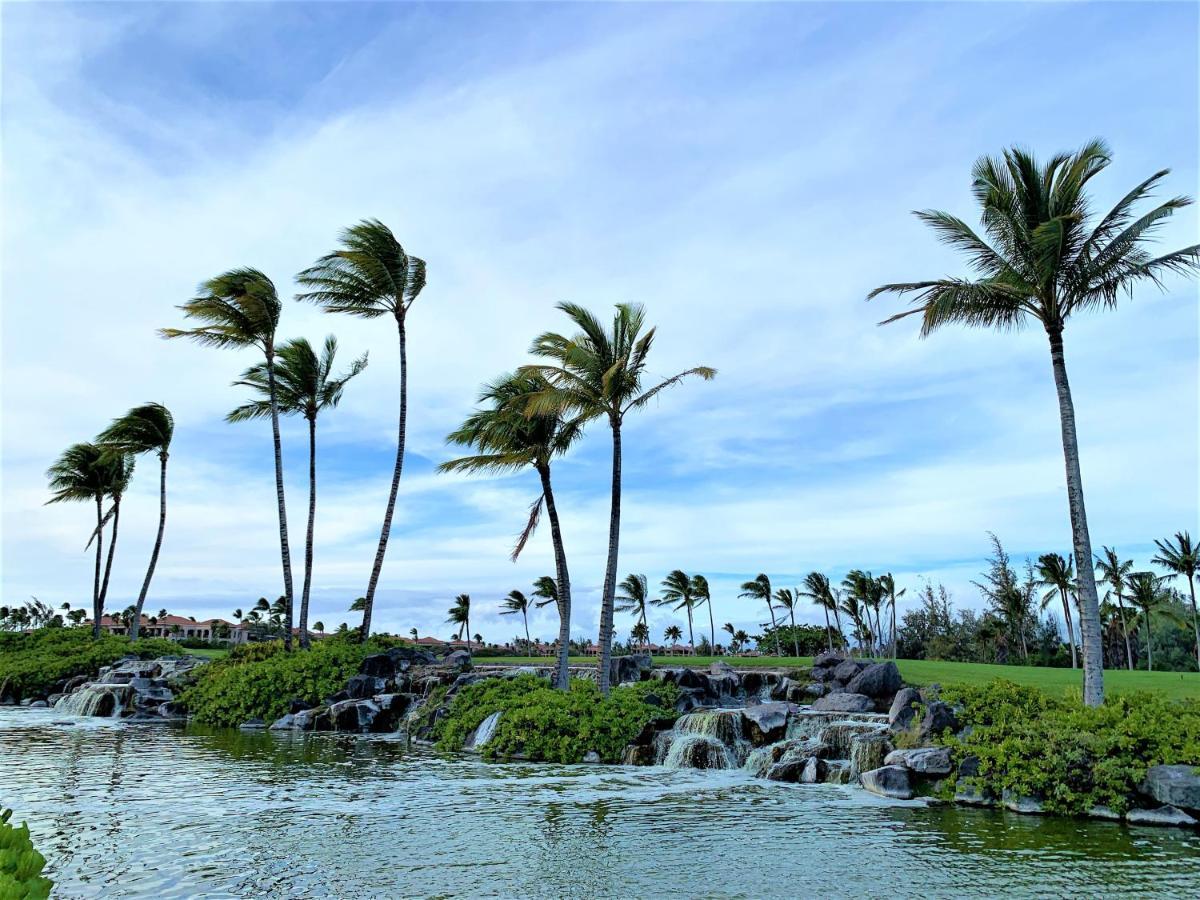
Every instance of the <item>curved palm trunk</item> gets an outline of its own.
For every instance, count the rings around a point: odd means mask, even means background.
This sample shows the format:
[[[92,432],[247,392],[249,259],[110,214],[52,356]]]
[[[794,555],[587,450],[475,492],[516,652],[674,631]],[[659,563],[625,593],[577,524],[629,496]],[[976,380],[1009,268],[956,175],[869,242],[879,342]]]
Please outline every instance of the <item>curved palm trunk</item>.
[[[836,605],[833,608],[837,630],[839,635],[839,649],[841,644],[845,643],[845,637],[840,620],[840,613]]]
[[[1122,596],[1120,591],[1116,591],[1118,606],[1126,652],[1128,670],[1132,671],[1134,667],[1128,629],[1128,623],[1125,616]]]
[[[824,612],[825,626],[828,648],[831,653],[833,650],[832,633],[829,618],[829,608],[822,603],[822,607]]]
[[[96,548],[93,595],[93,638],[98,639],[101,634],[102,605],[100,591],[103,537],[103,522],[102,497],[98,495],[96,499],[97,513]]]
[[[789,613],[792,629],[793,627],[793,642],[794,656],[798,658],[800,656],[798,642],[798,634],[796,630],[794,615],[794,610],[789,608]]]
[[[529,633],[527,617],[527,610],[523,608],[522,611],[527,644],[527,652],[530,652],[531,644]]]
[[[1148,663],[1148,671],[1153,671],[1152,642],[1151,615],[1148,607],[1144,609],[1144,614],[1146,629],[1146,640]]]
[[[560,618],[558,657],[556,668],[555,686],[562,690],[569,690],[569,644],[571,613],[571,591],[569,574],[559,518],[553,493],[549,466],[540,466],[538,470],[549,520],[555,561],[558,592],[557,606]]]
[[[897,636],[896,607],[895,598],[893,597],[890,604],[891,622],[891,633],[890,638],[891,656],[894,661],[897,657]]]
[[[314,416],[309,421],[309,498],[305,553],[305,567],[299,619],[299,638],[300,646],[305,649],[309,648],[308,622],[311,582],[313,563],[316,500],[316,468],[315,464],[316,448],[316,420]]]
[[[403,465],[406,435],[407,388],[406,331],[405,316],[401,313],[397,316],[400,364],[400,391],[397,451],[392,481],[379,541],[365,597],[363,620],[361,627],[361,640],[365,642],[369,635],[373,609],[374,598],[387,548]]]
[[[781,657],[782,655],[780,647],[780,643],[778,633],[778,628],[776,618],[774,614],[774,608],[770,601],[769,596],[767,599],[768,607],[772,624],[772,629],[775,640],[776,656]]]
[[[1064,610],[1064,614],[1068,633],[1068,640],[1070,648],[1072,667],[1073,670],[1078,667],[1076,649],[1076,643],[1073,624],[1073,620],[1071,615],[1069,598],[1065,589],[1060,588],[1060,594]]]
[[[118,533],[120,509],[120,498],[115,496],[113,504],[112,532],[99,593],[99,605],[102,611],[106,601],[108,588],[114,557]]]
[[[621,440],[621,424],[618,418],[610,417],[613,439],[611,495],[609,540],[606,570],[602,593],[599,640],[600,650],[598,679],[601,693],[607,696],[610,686],[610,666],[616,578],[619,550],[620,522],[622,445]]]
[[[1200,615],[1197,611],[1197,605],[1194,582],[1194,576],[1188,575],[1188,580],[1191,603],[1193,610],[1193,622],[1197,663],[1198,671],[1200,671]]]
[[[131,626],[130,635],[132,640],[137,640],[140,629],[140,621],[144,604],[156,566],[165,532],[166,512],[166,479],[168,454],[165,450],[160,453],[160,515],[158,529],[147,572],[137,600],[134,620]]]
[[[692,656],[695,656],[695,646],[693,628],[693,613],[691,605],[687,606],[689,630],[689,642]]]
[[[285,499],[279,417],[274,369],[274,351],[267,351],[267,367],[272,430],[281,555],[285,593],[285,622],[284,641],[285,649],[290,651],[292,646],[293,598],[293,585]]]
[[[641,608],[641,618],[645,636],[643,646],[644,650],[648,647],[650,641],[649,636],[650,634],[646,615],[645,602],[643,601]]]
[[[710,613],[710,636],[711,652],[716,656],[715,631],[715,622],[713,614],[711,596],[705,601]]]
[[[469,654],[472,650],[471,641],[471,633],[469,623],[469,612],[465,618],[463,629],[465,631],[467,648]],[[460,637],[461,639],[461,632]]]
[[[1059,405],[1068,497],[1075,557],[1078,562],[1078,597],[1080,608],[1080,626],[1083,648],[1083,701],[1090,706],[1098,706],[1104,702],[1103,664],[1098,596],[1091,561],[1093,557],[1086,515],[1073,404],[1066,370],[1061,331],[1051,331],[1049,335],[1052,365]]]

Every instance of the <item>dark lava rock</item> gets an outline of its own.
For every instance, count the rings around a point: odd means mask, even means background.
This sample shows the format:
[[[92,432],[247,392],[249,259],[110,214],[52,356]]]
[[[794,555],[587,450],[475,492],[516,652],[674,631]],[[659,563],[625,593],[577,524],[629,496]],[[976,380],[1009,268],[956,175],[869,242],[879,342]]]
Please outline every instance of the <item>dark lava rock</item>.
[[[357,699],[367,699],[384,690],[387,684],[387,678],[364,674],[360,674],[351,677],[347,682],[346,691],[350,698]]]
[[[1128,811],[1126,815],[1126,821],[1134,825],[1171,826],[1180,826],[1193,827],[1200,826],[1200,821],[1177,807],[1170,805],[1165,805],[1155,809],[1133,809]]]
[[[611,657],[609,661],[609,670],[610,684],[614,685],[642,681],[644,672],[649,672],[652,667],[652,658],[647,654],[631,654],[631,655]]]
[[[949,748],[943,747],[930,747],[926,748],[896,750],[888,754],[882,762],[886,765],[901,765],[921,775],[939,776],[949,775],[953,769]]]
[[[903,683],[896,664],[890,660],[886,662],[872,664],[863,669],[847,683],[847,692],[863,694],[876,699],[892,696],[902,687]]]
[[[472,664],[472,656],[469,651],[462,649],[458,649],[450,652],[441,660],[440,665],[445,668],[463,671],[470,668]]]
[[[289,705],[289,713],[294,714],[298,713],[302,711],[312,709],[314,705],[307,701],[300,699],[293,699]]]
[[[824,651],[815,657],[813,664],[814,669],[819,668],[834,668],[845,660],[845,656],[834,651]]]
[[[267,728],[265,721],[260,718],[254,718],[242,723],[239,727],[240,730],[258,730]]]
[[[889,710],[889,727],[894,731],[902,731],[908,729],[916,715],[918,705],[921,701],[921,697],[918,691],[912,688],[901,688],[896,694]]]
[[[722,660],[716,660],[710,664],[709,671],[710,675],[736,674],[736,670],[728,663]]]
[[[871,698],[861,694],[843,692],[830,694],[817,699],[812,705],[812,710],[839,712],[868,712],[874,710],[874,702]]]
[[[326,698],[326,704],[330,705],[352,699],[347,691],[342,690]]]
[[[749,706],[743,710],[743,717],[746,724],[746,736],[755,747],[777,742],[784,738],[789,714],[794,708],[791,704],[774,702]]]
[[[333,729],[340,732],[355,732],[362,733],[370,730],[373,722],[381,708],[371,700],[349,699],[330,706],[329,712],[333,725]]]
[[[381,653],[368,656],[361,663],[359,671],[361,675],[386,679],[394,677],[397,673],[397,660],[388,653]]]
[[[900,766],[883,766],[883,767],[862,773],[860,777],[862,786],[870,792],[886,797],[905,800],[912,799],[914,795],[909,770]]]
[[[803,766],[799,779],[799,783],[810,784],[822,783],[826,780],[828,772],[828,763],[822,758],[814,756],[805,760]]]
[[[1157,765],[1149,768],[1145,778],[1139,789],[1141,793],[1165,805],[1196,810],[1200,810],[1200,769],[1190,765]]]
[[[811,670],[810,677],[814,682],[823,683],[834,681],[833,674],[833,669],[828,667],[815,667]]]
[[[857,660],[847,659],[837,665],[832,671],[835,680],[845,683],[848,683],[867,665]]]
[[[799,782],[802,773],[809,760],[802,759],[791,759],[773,764],[767,772],[766,779],[772,781],[795,783]]]
[[[918,731],[918,737],[921,743],[929,743],[937,736],[948,730],[954,732],[958,730],[959,724],[953,709],[943,701],[933,701],[926,706],[926,710]]]
[[[707,690],[708,686],[708,680],[706,676],[691,669],[683,669],[679,673],[676,683],[680,688],[696,688]]]

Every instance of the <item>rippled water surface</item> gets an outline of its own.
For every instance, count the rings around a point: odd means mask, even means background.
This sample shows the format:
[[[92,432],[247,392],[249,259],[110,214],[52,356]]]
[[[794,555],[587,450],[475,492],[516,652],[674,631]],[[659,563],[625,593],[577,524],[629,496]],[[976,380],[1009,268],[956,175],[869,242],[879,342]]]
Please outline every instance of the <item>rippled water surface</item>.
[[[422,896],[581,897],[729,896],[733,897],[1200,896],[1200,834],[882,801],[850,787],[775,785],[739,773],[592,766],[496,765],[408,750],[397,741],[321,735],[287,736],[63,719],[52,711],[0,710],[0,801],[29,822],[63,897],[383,897]]]

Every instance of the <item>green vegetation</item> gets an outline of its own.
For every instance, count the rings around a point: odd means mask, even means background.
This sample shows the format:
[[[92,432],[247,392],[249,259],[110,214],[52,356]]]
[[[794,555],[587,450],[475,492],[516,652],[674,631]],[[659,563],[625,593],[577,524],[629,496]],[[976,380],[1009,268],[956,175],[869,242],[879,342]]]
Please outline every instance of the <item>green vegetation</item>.
[[[979,758],[979,775],[963,780],[972,787],[994,797],[1009,796],[1039,798],[1050,812],[1079,815],[1098,805],[1122,813],[1129,808],[1149,766],[1164,764],[1200,764],[1200,698],[1172,701],[1158,695],[1138,692],[1111,698],[1100,707],[1085,706],[1077,699],[1054,698],[1043,691],[997,678],[986,686],[947,688],[942,697],[960,709],[959,722],[972,730],[965,738],[946,737],[958,761],[970,755]]]
[[[50,693],[57,682],[80,675],[94,677],[102,666],[107,666],[128,655],[146,658],[181,655],[181,649],[171,641],[157,638],[143,638],[133,643],[126,637],[105,634],[98,639],[93,638],[90,630],[74,628],[45,628],[29,633],[0,632],[0,697],[10,696],[18,700]]]
[[[23,823],[19,829],[9,823],[12,813],[10,809],[0,809],[0,900],[44,900],[49,894],[54,882],[40,874],[46,863],[45,859],[32,843],[27,825]]]
[[[626,747],[650,720],[676,718],[673,708],[678,693],[676,686],[655,681],[622,686],[603,696],[594,681],[576,678],[566,693],[552,689],[548,680],[525,675],[510,679],[487,679],[464,688],[454,698],[448,716],[438,721],[433,733],[440,749],[459,750],[466,739],[491,713],[502,712],[495,735],[481,750],[486,759],[509,759],[517,757],[534,761],[569,763],[580,762],[589,751],[595,751],[603,762],[619,762]]]

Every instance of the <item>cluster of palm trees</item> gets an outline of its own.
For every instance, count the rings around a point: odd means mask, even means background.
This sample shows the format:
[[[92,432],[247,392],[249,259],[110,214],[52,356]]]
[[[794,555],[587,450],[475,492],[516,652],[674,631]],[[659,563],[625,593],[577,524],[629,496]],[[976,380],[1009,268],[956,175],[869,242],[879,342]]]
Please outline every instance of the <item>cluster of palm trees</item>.
[[[86,616],[86,612],[83,608],[72,609],[69,603],[63,603],[58,610],[34,597],[19,606],[0,606],[0,631],[20,631],[65,625],[69,623],[78,626]]]

